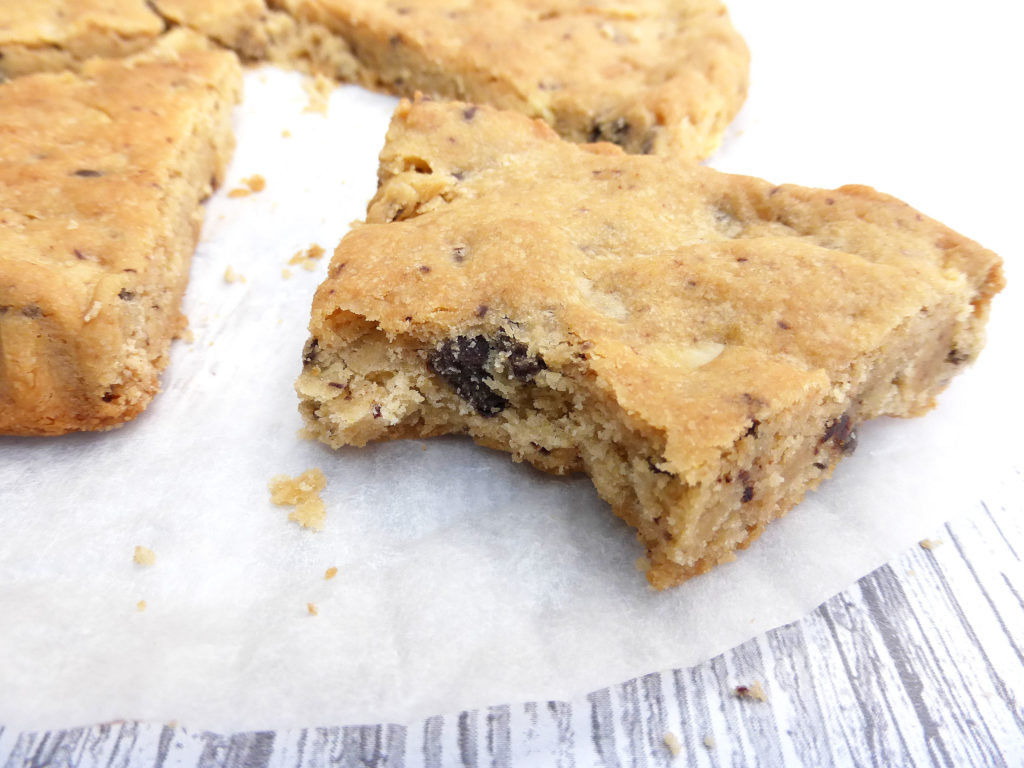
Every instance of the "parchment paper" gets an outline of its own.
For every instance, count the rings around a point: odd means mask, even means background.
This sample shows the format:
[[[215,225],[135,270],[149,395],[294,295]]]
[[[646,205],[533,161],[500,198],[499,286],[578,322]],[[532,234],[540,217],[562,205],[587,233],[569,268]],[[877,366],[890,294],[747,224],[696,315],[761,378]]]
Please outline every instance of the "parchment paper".
[[[633,566],[641,548],[582,478],[553,479],[460,439],[401,442],[336,452],[296,437],[300,424],[293,390],[312,294],[326,267],[326,256],[312,273],[286,263],[295,252],[317,242],[330,251],[375,189],[376,159],[394,100],[350,87],[335,92],[328,115],[302,112],[307,100],[299,76],[265,68],[247,75],[247,99],[237,114],[238,148],[226,187],[211,202],[186,304],[196,339],[176,344],[160,397],[138,421],[111,433],[48,439],[0,438],[0,723],[17,729],[59,727],[123,718],[169,720],[218,731],[410,720],[438,712],[513,701],[570,697],[647,672],[697,663],[779,623],[790,622],[969,506],[1019,458],[1020,291],[1016,290],[1015,182],[1022,170],[1004,90],[985,76],[998,65],[990,37],[974,46],[974,58],[951,61],[944,44],[966,24],[952,12],[936,14],[919,38],[911,10],[877,3],[850,17],[806,1],[768,8],[752,0],[732,3],[733,16],[754,50],[754,84],[747,107],[712,166],[821,187],[861,181],[892,193],[1009,257],[1010,290],[996,302],[989,346],[979,363],[942,396],[938,410],[919,420],[875,422],[862,428],[860,447],[830,481],[731,563],[668,593],[653,593]],[[286,521],[287,510],[269,504],[269,478],[315,466],[327,474],[328,527],[317,535]],[[255,172],[268,179],[265,192],[231,200],[224,193]],[[136,544],[156,552],[152,568],[132,563]],[[225,282],[229,265],[247,281]]]

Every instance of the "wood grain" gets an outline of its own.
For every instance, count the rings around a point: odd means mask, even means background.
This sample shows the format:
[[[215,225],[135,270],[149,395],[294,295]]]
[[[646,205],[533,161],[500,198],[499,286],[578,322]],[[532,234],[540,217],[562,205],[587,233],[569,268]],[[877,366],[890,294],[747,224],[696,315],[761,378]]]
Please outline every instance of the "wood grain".
[[[0,764],[3,768],[153,766],[312,768],[316,766],[437,768],[443,766],[600,766],[607,768],[689,766],[1023,766],[1024,756],[1024,486],[1018,473],[1001,489],[932,536],[933,548],[916,547],[861,580],[797,622],[775,629],[699,666],[646,675],[574,700],[512,704],[436,716],[408,725],[347,726],[225,735],[192,730],[185,726],[127,722],[35,733],[0,728]],[[734,695],[737,685],[762,684],[768,701]]]

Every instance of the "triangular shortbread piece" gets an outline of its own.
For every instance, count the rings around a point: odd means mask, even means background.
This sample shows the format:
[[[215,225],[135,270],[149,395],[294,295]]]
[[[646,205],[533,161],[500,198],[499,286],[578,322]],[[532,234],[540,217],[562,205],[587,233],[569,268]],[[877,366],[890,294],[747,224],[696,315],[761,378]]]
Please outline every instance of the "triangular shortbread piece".
[[[179,306],[202,220],[201,202],[219,182],[233,147],[230,114],[240,95],[241,73],[232,53],[196,50],[187,52],[163,51],[160,57],[88,62],[79,73],[29,75],[0,86],[0,434],[50,434],[112,427],[140,413],[158,389],[158,373],[166,364],[170,341],[185,325]]]
[[[952,376],[979,353],[990,298],[1003,286],[999,257],[892,198],[860,186],[827,191],[772,184],[670,159],[627,155],[609,144],[571,145],[543,125],[511,113],[464,105],[427,102],[399,107],[381,156],[380,187],[366,218],[343,239],[315,299],[303,372],[297,385],[310,430],[332,446],[458,432],[554,473],[585,470],[616,513],[635,527],[647,549],[647,578],[658,588],[674,585],[731,557],[828,474],[842,455],[854,449],[856,424],[881,414],[912,416],[928,410]]]

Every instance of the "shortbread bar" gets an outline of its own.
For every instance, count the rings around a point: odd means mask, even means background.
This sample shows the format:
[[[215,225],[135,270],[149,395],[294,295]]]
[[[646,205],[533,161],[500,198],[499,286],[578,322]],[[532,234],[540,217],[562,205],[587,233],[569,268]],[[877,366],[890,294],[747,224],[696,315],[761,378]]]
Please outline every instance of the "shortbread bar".
[[[171,339],[185,327],[179,305],[202,220],[201,202],[221,179],[233,146],[229,114],[240,96],[241,77],[236,57],[229,52],[162,50],[152,57],[86,63],[79,74],[32,74],[0,85],[0,434],[51,434],[113,427],[139,414],[158,389],[158,373],[166,364]]]
[[[648,552],[642,563],[652,586],[667,588],[730,558],[831,473],[839,458],[855,449],[857,424],[879,415],[912,416],[926,412],[952,377],[979,354],[990,300],[1003,284],[999,257],[895,199],[858,185],[823,191],[728,175],[683,160],[627,155],[611,144],[575,145],[563,141],[542,122],[484,107],[426,101],[398,108],[380,159],[379,188],[365,219],[342,240],[315,299],[298,391],[309,430],[331,446],[362,445],[373,440],[461,433],[553,473],[585,471],[616,514],[635,527]]]

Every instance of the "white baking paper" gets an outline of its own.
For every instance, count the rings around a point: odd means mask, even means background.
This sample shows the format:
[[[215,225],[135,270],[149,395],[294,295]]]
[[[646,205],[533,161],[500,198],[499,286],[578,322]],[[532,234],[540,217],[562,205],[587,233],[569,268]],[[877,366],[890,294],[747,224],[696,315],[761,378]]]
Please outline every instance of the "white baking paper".
[[[286,262],[314,242],[331,250],[375,190],[376,156],[395,100],[348,86],[334,93],[328,115],[307,112],[301,76],[266,68],[247,75],[245,103],[237,111],[238,148],[226,186],[211,201],[186,303],[195,339],[176,343],[160,396],[139,420],[111,433],[43,439],[0,438],[0,723],[15,729],[62,727],[120,719],[170,720],[218,731],[413,720],[434,713],[523,700],[565,699],[650,671],[692,665],[805,612],[975,503],[1020,460],[1019,366],[1022,292],[1014,285],[995,303],[989,349],[923,419],[865,425],[858,450],[826,485],[766,532],[738,561],[668,592],[654,593],[633,566],[642,549],[582,478],[551,478],[459,438],[400,442],[336,452],[300,438],[294,389],[312,293],[326,269],[326,256],[312,273]],[[914,26],[910,10],[879,2],[841,11],[810,2],[733,2],[733,15],[755,52],[751,99],[712,166],[811,186],[866,182],[893,193],[1009,257],[1010,279],[1019,275],[1014,224],[1021,166],[1003,89],[981,77],[1003,66],[991,37],[968,45],[974,56],[948,60],[946,39],[970,26],[951,11],[930,16],[927,31]],[[326,530],[316,534],[287,521],[287,510],[271,505],[266,485],[273,475],[320,467],[328,478]],[[224,194],[253,173],[267,178],[265,191],[233,200]],[[156,562],[147,568],[132,562],[138,544],[154,550]],[[246,281],[226,282],[229,266]]]

